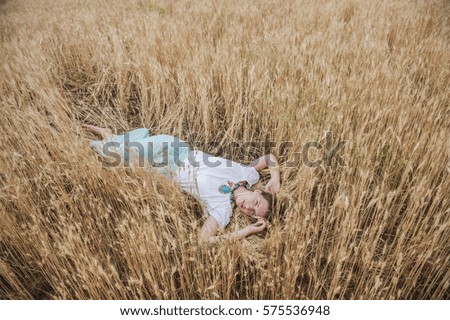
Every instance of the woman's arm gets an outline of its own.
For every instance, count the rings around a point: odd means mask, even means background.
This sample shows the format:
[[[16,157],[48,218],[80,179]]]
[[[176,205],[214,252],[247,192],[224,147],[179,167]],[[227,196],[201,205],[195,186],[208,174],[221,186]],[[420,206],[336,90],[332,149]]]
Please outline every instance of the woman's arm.
[[[280,175],[279,166],[276,157],[272,154],[267,154],[253,161],[250,165],[254,167],[258,172],[268,167],[271,175],[271,179],[269,181],[266,186],[266,190],[272,192],[278,193],[280,190]]]
[[[266,226],[266,222],[262,219],[255,223],[237,231],[227,234],[220,236],[215,236],[216,233],[219,226],[217,222],[213,216],[209,216],[206,220],[200,231],[199,237],[201,241],[207,241],[211,243],[217,242],[223,239],[240,239],[252,234],[260,232],[264,230]]]

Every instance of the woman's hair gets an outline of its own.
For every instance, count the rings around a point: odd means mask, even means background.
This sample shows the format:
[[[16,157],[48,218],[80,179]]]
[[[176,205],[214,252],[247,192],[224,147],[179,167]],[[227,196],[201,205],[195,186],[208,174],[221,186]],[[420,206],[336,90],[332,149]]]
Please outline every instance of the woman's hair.
[[[276,206],[277,198],[275,194],[262,190],[261,189],[261,194],[268,203],[268,209],[263,217],[269,220],[272,218],[273,213],[274,209]]]

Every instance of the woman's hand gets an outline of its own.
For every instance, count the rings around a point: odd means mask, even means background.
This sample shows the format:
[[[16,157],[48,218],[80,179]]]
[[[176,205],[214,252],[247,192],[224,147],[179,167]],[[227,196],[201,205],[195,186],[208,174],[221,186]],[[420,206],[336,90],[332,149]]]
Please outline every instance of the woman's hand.
[[[265,229],[267,225],[264,219],[260,219],[257,222],[246,227],[245,228],[247,235],[249,235],[257,233],[262,231]]]
[[[267,154],[259,158],[251,163],[250,165],[254,167],[256,171],[260,172],[262,170],[268,167],[270,172],[271,177],[265,189],[269,192],[276,193],[280,192],[280,169],[275,155],[271,154]]]
[[[206,220],[200,232],[199,237],[200,242],[207,242],[214,243],[220,241],[224,239],[240,239],[255,233],[261,232],[265,229],[267,225],[264,219],[258,217],[258,221],[239,230],[231,233],[219,236],[215,236],[218,226],[218,224],[214,217],[209,216]]]
[[[279,193],[280,189],[280,182],[279,178],[276,177],[272,177],[267,184],[265,190],[266,188],[266,191],[275,193]]]

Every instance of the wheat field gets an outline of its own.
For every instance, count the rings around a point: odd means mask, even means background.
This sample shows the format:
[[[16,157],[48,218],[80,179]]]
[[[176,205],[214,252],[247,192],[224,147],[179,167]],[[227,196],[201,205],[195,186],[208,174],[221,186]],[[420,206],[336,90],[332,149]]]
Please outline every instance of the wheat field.
[[[450,152],[450,3],[445,0],[428,1],[296,0],[208,1],[0,0],[0,231],[0,299],[449,299],[450,260]],[[198,243],[198,231],[204,220],[199,203],[160,175],[140,168],[104,168],[98,156],[89,148],[88,139],[94,138],[81,129],[83,122],[110,128],[117,133],[146,126],[152,134],[174,134],[203,150],[246,164],[267,151],[262,143],[247,148],[247,142],[275,142],[272,151],[280,161],[282,189],[268,231],[241,240],[209,245]],[[325,132],[333,132],[333,142],[346,141],[339,153],[346,165],[336,163],[311,167],[297,160],[307,141],[325,144]],[[230,232],[252,222],[236,211],[224,232]],[[265,171],[260,183],[263,187],[269,177]],[[320,157],[324,149],[309,155]]]

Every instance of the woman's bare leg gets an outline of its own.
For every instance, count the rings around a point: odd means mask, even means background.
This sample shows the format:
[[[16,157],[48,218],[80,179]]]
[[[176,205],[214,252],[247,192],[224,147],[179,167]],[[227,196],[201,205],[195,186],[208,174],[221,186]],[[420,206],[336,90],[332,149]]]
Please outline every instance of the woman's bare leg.
[[[104,139],[111,135],[112,133],[111,129],[105,128],[101,128],[96,126],[85,124],[84,125],[83,123],[82,128],[89,132],[99,135]]]

